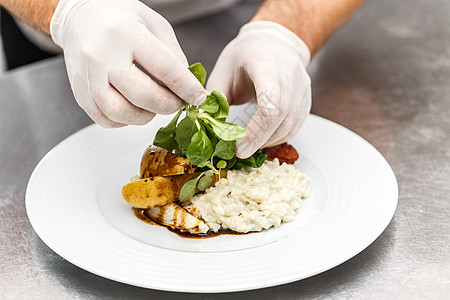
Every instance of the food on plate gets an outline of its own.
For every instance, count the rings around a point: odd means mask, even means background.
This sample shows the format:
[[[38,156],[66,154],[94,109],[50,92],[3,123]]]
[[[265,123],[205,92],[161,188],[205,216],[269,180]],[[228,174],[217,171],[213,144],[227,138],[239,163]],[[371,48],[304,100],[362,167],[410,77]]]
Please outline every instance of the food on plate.
[[[186,230],[193,234],[198,234],[202,233],[205,234],[209,231],[209,227],[202,221],[198,219],[182,208],[178,205],[174,203],[170,203],[160,207],[153,207],[149,209],[145,212],[152,220],[160,224],[174,228],[182,230]]]
[[[289,222],[295,219],[296,209],[300,207],[303,198],[308,198],[310,191],[310,178],[290,164],[279,162],[278,158],[274,157],[273,161],[266,160],[259,169],[247,166],[239,170],[232,170],[222,171],[220,178],[215,173],[212,177],[213,182],[210,187],[203,191],[196,188],[194,195],[186,201],[180,202],[178,196],[182,185],[193,178],[198,178],[201,173],[152,177],[138,179],[124,186],[122,193],[125,199],[135,207],[143,209],[143,213],[156,223],[185,232],[196,235],[205,235],[209,232],[218,232],[227,229],[240,233],[257,232],[271,227],[278,228],[282,222]]]
[[[132,178],[131,182],[122,188],[122,195],[126,201],[135,207],[145,209],[157,206],[162,206],[166,204],[180,200],[180,192],[184,184],[189,181],[195,179],[201,175],[201,173],[196,173],[190,174],[163,176],[157,176],[146,178],[137,176]],[[211,185],[213,186],[219,180],[219,176],[216,173],[211,178]],[[226,177],[226,171],[221,171],[221,178]]]
[[[269,156],[267,156],[267,160],[273,160],[276,158],[278,158],[280,164],[285,163],[289,164],[293,164],[299,157],[298,153],[293,146],[286,143],[285,143],[271,147],[263,149],[262,148],[262,153],[263,153]]]
[[[190,174],[162,177],[164,176],[157,176],[149,178],[143,178],[132,182],[124,186],[122,190],[122,194],[126,201],[137,208],[148,208],[156,206],[161,206],[179,200],[179,194],[182,187],[185,183],[194,178],[199,176],[198,172],[197,174]]]
[[[196,194],[188,201],[182,203],[182,207],[207,224],[212,231],[217,232],[222,229],[228,229],[242,233],[254,232],[273,227],[278,228],[282,222],[289,222],[295,220],[295,210],[300,207],[302,199],[309,196],[310,184],[310,178],[291,165],[285,163],[280,164],[277,158],[272,161],[267,161],[259,168],[245,168],[241,170],[228,170],[227,178],[223,178],[216,183],[215,187],[211,187],[203,193]]]
[[[149,146],[144,153],[141,160],[140,173],[141,178],[148,178],[156,176],[166,176],[186,174],[194,174],[194,169],[191,163],[185,158],[174,154],[165,149],[158,147],[153,146]]]
[[[122,196],[136,208],[142,210],[137,215],[140,219],[144,215],[155,222],[180,232],[204,236],[209,233],[230,230],[239,233],[253,232],[280,226],[281,222],[288,222],[295,219],[295,212],[303,199],[309,196],[310,179],[292,165],[298,158],[298,153],[292,146],[285,143],[281,145],[256,151],[250,158],[243,159],[236,157],[236,141],[246,136],[246,130],[238,125],[224,121],[230,112],[226,96],[222,92],[215,90],[208,93],[206,102],[200,106],[194,106],[186,103],[169,123],[157,131],[152,145],[147,148],[142,157],[140,167],[140,175],[122,188]],[[198,63],[188,67],[203,85],[206,78],[206,70]]]

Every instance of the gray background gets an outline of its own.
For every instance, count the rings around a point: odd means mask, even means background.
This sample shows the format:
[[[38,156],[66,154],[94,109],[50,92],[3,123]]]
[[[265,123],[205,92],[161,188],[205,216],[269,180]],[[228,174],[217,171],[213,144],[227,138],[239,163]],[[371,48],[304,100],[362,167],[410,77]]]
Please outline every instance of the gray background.
[[[62,299],[67,298],[93,299],[108,298],[209,299],[296,299],[301,298],[316,299],[349,298],[362,299],[413,298],[444,299],[450,294],[450,184],[450,95],[450,2],[446,0],[413,0],[407,1],[380,0],[369,2],[345,25],[333,36],[314,59],[310,69],[313,88],[313,113],[342,124],[365,138],[381,152],[392,166],[399,183],[399,206],[391,224],[375,242],[361,253],[336,268],[308,279],[277,287],[239,293],[206,295],[173,293],[142,289],[104,279],[74,266],[57,255],[37,237],[30,225],[25,212],[24,197],[28,178],[39,160],[55,145],[69,135],[91,123],[89,119],[73,100],[61,57],[45,61],[11,72],[0,80],[0,298]],[[247,1],[227,11],[175,27],[176,32],[190,62],[202,61],[209,72],[225,44],[234,37],[240,26],[248,20],[259,5],[259,1]]]

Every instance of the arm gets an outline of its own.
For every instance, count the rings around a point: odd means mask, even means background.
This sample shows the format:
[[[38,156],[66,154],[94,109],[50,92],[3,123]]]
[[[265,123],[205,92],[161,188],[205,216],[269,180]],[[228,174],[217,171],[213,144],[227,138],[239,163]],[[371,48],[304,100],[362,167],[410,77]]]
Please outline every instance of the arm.
[[[138,0],[0,0],[2,5],[25,22],[52,36],[53,41],[63,49],[68,76],[76,101],[96,123],[104,127],[121,127],[129,124],[142,125],[148,122],[157,114],[170,114],[176,111],[183,105],[183,101],[193,104],[202,104],[206,98],[206,92],[201,84],[187,68],[188,62],[177,40],[171,25],[160,15]],[[139,69],[138,65],[159,80],[159,83]]]
[[[50,34],[50,22],[59,0],[49,0],[45,1],[33,0],[0,0],[0,4],[3,6],[13,14],[33,27],[47,34]]]
[[[311,92],[310,79],[306,70],[312,54],[316,52],[330,34],[356,10],[363,0],[266,0],[251,21],[242,27],[237,37],[227,45],[219,57],[207,84],[209,90],[218,89],[223,91],[231,104],[241,104],[256,98],[258,109],[246,127],[247,135],[245,139],[237,141],[237,156],[241,158],[250,157],[257,149],[276,145],[286,142],[296,134],[308,116],[311,106]]]
[[[294,0],[266,0],[261,6],[251,21],[272,21],[280,24],[289,29],[302,39],[308,47],[312,55],[320,48],[330,34],[350,17],[365,0],[310,0],[306,1]]]

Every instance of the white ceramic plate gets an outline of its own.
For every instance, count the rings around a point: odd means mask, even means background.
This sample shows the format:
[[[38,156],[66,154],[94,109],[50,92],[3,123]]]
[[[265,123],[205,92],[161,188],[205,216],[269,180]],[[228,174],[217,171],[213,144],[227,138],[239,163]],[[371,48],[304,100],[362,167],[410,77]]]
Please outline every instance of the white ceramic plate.
[[[300,161],[295,165],[312,178],[312,194],[300,207],[296,221],[282,224],[279,229],[239,236],[225,235],[208,239],[184,239],[162,227],[148,225],[135,217],[130,206],[121,196],[121,187],[129,182],[129,178],[138,173],[141,154],[152,140],[156,130],[167,123],[170,118],[159,116],[147,126],[109,130],[92,125],[70,136],[47,154],[38,165],[31,176],[26,193],[26,207],[30,222],[41,239],[58,254],[79,267],[106,278],[137,286],[161,290],[191,292],[224,292],[257,289],[296,281],[322,272],[340,264],[363,250],[379,236],[389,223],[396,209],[398,194],[396,179],[390,167],[379,152],[359,136],[336,124],[316,116],[310,116],[300,132],[291,142],[300,153]],[[240,120],[245,120],[246,109],[233,108],[231,114]]]

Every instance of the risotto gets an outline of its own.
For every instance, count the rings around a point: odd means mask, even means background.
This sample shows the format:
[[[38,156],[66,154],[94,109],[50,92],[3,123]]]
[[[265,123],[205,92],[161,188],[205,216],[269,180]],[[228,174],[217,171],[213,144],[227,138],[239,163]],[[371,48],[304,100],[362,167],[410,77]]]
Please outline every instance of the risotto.
[[[284,163],[280,165],[277,158],[272,161],[267,161],[259,168],[252,168],[248,167],[241,170],[229,170],[226,178],[222,178],[212,187],[208,188],[205,193],[196,195],[182,205],[185,209],[206,222],[210,229],[216,232],[220,229],[228,229],[238,232],[244,233],[266,229],[273,227],[277,228],[283,222],[289,222],[295,219],[296,209],[300,206],[302,199],[308,197],[310,192],[310,178],[293,166]]]

